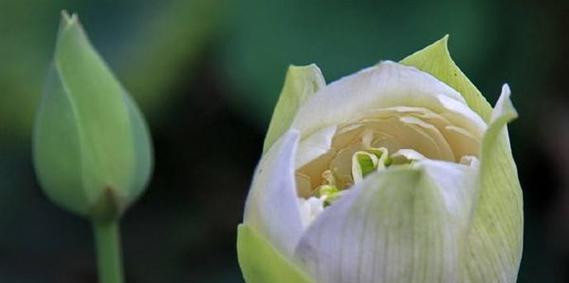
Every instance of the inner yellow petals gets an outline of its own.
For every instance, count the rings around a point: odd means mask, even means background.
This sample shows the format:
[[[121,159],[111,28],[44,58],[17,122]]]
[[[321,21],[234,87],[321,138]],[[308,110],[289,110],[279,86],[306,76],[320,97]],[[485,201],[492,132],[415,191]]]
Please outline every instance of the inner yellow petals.
[[[306,198],[316,195],[319,187],[334,182],[333,187],[340,190],[348,188],[365,177],[360,166],[354,166],[359,158],[363,158],[360,162],[372,162],[375,168],[382,165],[385,160],[379,161],[382,156],[380,152],[373,152],[382,149],[392,154],[394,164],[414,162],[425,158],[439,160],[468,163],[479,154],[481,137],[479,131],[474,131],[476,125],[470,126],[465,124],[465,120],[453,121],[454,116],[438,114],[424,108],[414,107],[394,107],[363,113],[361,117],[345,124],[339,125],[331,141],[330,148],[327,152],[310,161],[296,171],[297,185],[299,196]]]

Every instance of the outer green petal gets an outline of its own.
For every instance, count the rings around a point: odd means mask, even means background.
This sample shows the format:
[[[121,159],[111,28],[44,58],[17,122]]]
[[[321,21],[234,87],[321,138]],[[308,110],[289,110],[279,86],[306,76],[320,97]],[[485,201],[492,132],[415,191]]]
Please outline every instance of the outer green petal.
[[[273,247],[257,232],[252,228],[244,224],[238,226],[237,246],[239,263],[246,283],[314,283],[311,279],[295,265],[289,261]]]
[[[465,99],[469,107],[478,113],[485,121],[489,121],[492,110],[490,105],[480,92],[458,67],[451,58],[447,45],[448,41],[448,35],[438,41],[415,53],[403,59],[400,63],[418,68],[418,69],[431,74],[438,79],[446,83],[460,93]]]
[[[266,152],[270,147],[289,127],[300,105],[302,105],[306,99],[308,97],[326,85],[323,75],[320,70],[315,64],[304,66],[290,66],[287,73],[284,85],[274,111],[268,130],[264,143],[263,152]]]
[[[129,114],[130,124],[132,132],[133,147],[135,160],[134,161],[136,167],[133,182],[133,184],[129,187],[131,195],[140,196],[143,192],[151,175],[153,167],[153,149],[152,147],[150,133],[145,121],[142,113],[130,95],[125,95],[124,98]]]
[[[483,140],[480,164],[480,178],[479,195],[475,209],[471,232],[469,238],[467,269],[469,270],[470,282],[515,282],[522,254],[523,230],[523,207],[522,194],[515,163],[512,157],[506,124],[518,116],[510,101],[510,91],[507,85],[504,85],[501,95],[491,116],[491,122]]]
[[[448,162],[425,160],[416,162],[415,166],[395,167],[368,175],[361,183],[357,184],[339,200],[323,212],[311,225],[300,240],[296,254],[307,270],[319,283],[405,283],[462,282],[465,275],[460,264],[465,256],[465,240],[468,230],[478,171],[475,167],[471,167]]]
[[[44,191],[53,202],[77,214],[87,214],[86,208],[90,206],[90,202],[83,188],[82,174],[81,149],[79,134],[79,127],[77,126],[75,112],[71,101],[65,94],[65,90],[53,67],[49,72],[45,92],[36,119],[33,138],[34,163],[37,175]],[[67,154],[60,154],[64,149]]]

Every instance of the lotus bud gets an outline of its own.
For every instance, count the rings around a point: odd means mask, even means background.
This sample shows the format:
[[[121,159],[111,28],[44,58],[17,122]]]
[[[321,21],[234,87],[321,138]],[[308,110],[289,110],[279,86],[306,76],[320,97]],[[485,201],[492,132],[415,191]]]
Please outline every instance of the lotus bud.
[[[505,84],[494,109],[454,63],[449,55],[446,37],[399,62],[385,61],[326,85],[319,69],[315,66],[290,67],[266,137],[264,152],[255,173],[246,204],[243,223],[238,228],[237,250],[243,276],[248,283],[296,283],[467,282],[516,282],[522,253],[523,209],[522,194],[510,146],[506,124],[518,116],[510,100],[510,88]]]
[[[56,45],[53,61],[48,77],[44,94],[38,110],[33,134],[33,155],[36,172],[43,190],[53,202],[70,211],[96,220],[115,219],[143,192],[150,176],[152,164],[152,151],[148,130],[141,113],[134,102],[90,43],[76,16],[63,13]]]

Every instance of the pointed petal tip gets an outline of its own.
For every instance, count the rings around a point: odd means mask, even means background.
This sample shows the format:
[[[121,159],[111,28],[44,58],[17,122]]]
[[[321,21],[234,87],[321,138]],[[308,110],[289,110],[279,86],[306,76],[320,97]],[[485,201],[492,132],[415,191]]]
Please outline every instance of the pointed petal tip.
[[[492,116],[491,120],[492,122],[498,119],[503,118],[509,122],[517,118],[518,114],[511,100],[511,90],[508,83],[503,84],[501,93],[492,112]]]
[[[312,63],[307,65],[289,65],[287,72],[287,77],[294,78],[294,80],[301,80],[307,82],[311,82],[311,91],[314,92],[322,87],[326,85],[324,77],[320,68],[316,64]]]
[[[449,57],[452,60],[448,46],[448,44],[450,36],[449,34],[445,34],[438,42],[441,46],[442,45],[443,52],[445,52]]]
[[[58,31],[58,41],[67,34],[71,34],[75,33],[82,34],[83,37],[87,38],[87,37],[79,20],[79,17],[77,13],[70,13],[66,10],[61,10],[61,18]]]
[[[61,10],[61,15],[62,19],[69,20],[71,19],[71,16],[68,11],[64,9],[65,10]]]
[[[444,50],[445,49],[448,53],[448,43],[450,36],[448,33],[441,38],[435,42],[435,44],[442,45]]]
[[[78,17],[76,13],[71,13],[71,14],[66,10],[62,10],[61,13],[61,22],[63,26],[63,24],[66,26],[70,26],[78,22]]]
[[[314,63],[310,63],[312,64],[302,65],[297,65],[291,64],[288,66],[288,70],[309,70],[311,69],[320,71],[320,68]]]
[[[293,122],[299,107],[305,102],[307,98],[322,89],[326,84],[325,79],[317,65],[312,64],[304,66],[300,66],[290,65],[287,70],[285,81],[273,113],[265,139],[263,147],[263,153],[267,152],[274,142],[288,130]]]

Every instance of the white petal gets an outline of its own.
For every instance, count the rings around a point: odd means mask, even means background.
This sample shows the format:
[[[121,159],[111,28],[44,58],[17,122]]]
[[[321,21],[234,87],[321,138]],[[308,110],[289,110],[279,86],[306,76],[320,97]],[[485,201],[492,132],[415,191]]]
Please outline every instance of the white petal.
[[[301,234],[303,230],[296,190],[294,171],[294,158],[300,134],[295,130],[290,130],[283,135],[269,150],[262,158],[257,168],[245,207],[244,223],[255,229],[267,239],[282,253],[287,256],[291,256]]]
[[[448,110],[442,113],[444,117],[453,122],[456,126],[467,129],[471,133],[472,133],[476,136],[481,136],[487,128],[487,125],[482,118],[465,104],[456,101],[443,96],[439,96],[438,99],[442,106]]]
[[[419,118],[412,116],[403,116],[399,119],[410,127],[415,128],[416,131],[421,133],[427,138],[434,141],[435,146],[438,150],[436,155],[439,160],[455,161],[455,157],[451,147],[441,132],[433,125],[426,122]],[[425,154],[429,154],[426,151]]]
[[[400,149],[391,156],[392,160],[393,160],[393,164],[401,164],[408,163],[411,161],[415,161],[426,160],[427,158],[423,155],[416,151],[412,149]]]
[[[347,122],[351,120],[366,110],[383,108],[396,106],[425,107],[439,113],[449,110],[438,100],[441,96],[455,101],[466,106],[464,99],[459,93],[429,74],[407,66],[388,61],[384,61],[377,65],[341,79],[330,84],[308,98],[304,104],[299,108],[291,127],[300,130],[303,137],[311,134],[319,129]]]
[[[470,219],[477,171],[471,167],[448,162],[423,160],[416,163],[417,167],[393,168],[372,174],[322,213],[303,235],[295,251],[295,255],[315,278],[317,282],[336,283],[425,282],[463,282],[464,274],[460,265],[464,243]]]
[[[322,198],[310,197],[309,199],[299,198],[300,209],[300,213],[302,221],[303,227],[307,227],[312,222],[323,212],[324,208],[324,201]]]
[[[296,156],[295,165],[296,168],[300,168],[321,155],[326,153],[330,150],[332,142],[333,137],[336,133],[337,128],[336,126],[332,126],[320,130],[301,141],[298,147],[298,152]]]

